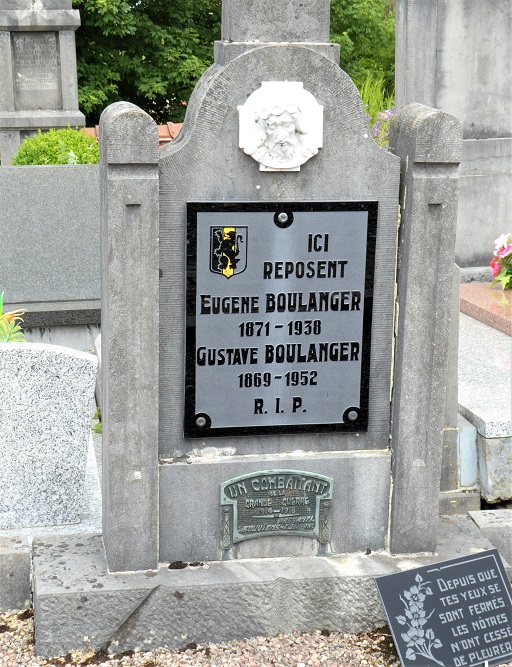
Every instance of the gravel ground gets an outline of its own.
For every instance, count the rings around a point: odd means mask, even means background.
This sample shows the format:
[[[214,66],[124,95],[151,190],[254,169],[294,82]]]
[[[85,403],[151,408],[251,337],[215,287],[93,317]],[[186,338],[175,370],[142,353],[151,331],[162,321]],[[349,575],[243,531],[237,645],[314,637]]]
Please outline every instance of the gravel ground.
[[[104,654],[71,654],[62,659],[46,660],[36,656],[34,650],[33,618],[31,612],[27,611],[14,615],[0,614],[0,667],[46,667],[70,667],[76,665],[101,665],[105,667],[174,667],[192,665],[196,667],[269,667],[273,665],[288,667],[382,666],[399,667],[399,662],[388,628],[366,634],[350,635],[320,630],[314,634],[292,634],[273,637],[258,637],[245,640],[216,644],[191,645],[179,651],[162,649],[141,653],[132,653],[112,656]]]
[[[79,665],[91,665],[107,667],[175,667],[191,665],[197,667],[270,667],[274,665],[286,667],[353,667],[362,666],[399,667],[400,664],[387,626],[367,634],[351,635],[326,631],[318,631],[313,634],[302,634],[296,633],[271,637],[258,637],[245,640],[216,644],[189,645],[181,651],[162,649],[142,653],[131,652],[118,655],[73,653],[63,658],[48,660],[35,656],[34,647],[33,616],[31,611],[25,611],[14,615],[0,614],[0,667],[71,667]],[[512,663],[507,663],[504,667],[512,667]]]

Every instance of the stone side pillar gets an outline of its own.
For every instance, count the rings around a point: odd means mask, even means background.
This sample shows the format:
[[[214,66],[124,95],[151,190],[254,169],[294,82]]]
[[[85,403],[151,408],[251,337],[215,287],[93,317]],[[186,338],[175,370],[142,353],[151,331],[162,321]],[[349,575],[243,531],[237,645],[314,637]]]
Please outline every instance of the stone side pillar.
[[[103,537],[110,571],[136,571],[156,568],[158,559],[158,392],[159,347],[158,338],[159,299],[158,218],[158,133],[156,125],[149,115],[134,105],[122,102],[109,106],[100,118],[101,182],[102,324],[102,346],[103,488]]]
[[[23,139],[40,128],[44,130],[55,127],[80,126],[85,125],[85,117],[79,110],[76,64],[75,31],[80,25],[79,11],[72,9],[72,0],[40,0],[36,3],[31,0],[6,0],[0,4],[0,103],[0,163],[7,166]]]
[[[459,486],[458,425],[458,353],[460,293],[460,268],[455,264],[454,269],[453,300],[450,318],[450,331],[448,349],[447,384],[446,389],[445,418],[444,441],[442,460],[441,482],[440,489],[441,493],[440,500],[440,513],[448,513],[443,506],[445,499],[449,499],[450,493],[456,491]]]
[[[458,121],[446,113],[418,104],[410,104],[399,110],[393,119],[390,136],[390,147],[401,159],[401,221],[399,234],[397,323],[391,434],[393,490],[391,503],[390,548],[392,553],[434,552],[436,548],[436,539],[447,379],[448,375],[450,319],[453,300],[453,266],[458,196],[458,166],[461,156],[462,131]]]

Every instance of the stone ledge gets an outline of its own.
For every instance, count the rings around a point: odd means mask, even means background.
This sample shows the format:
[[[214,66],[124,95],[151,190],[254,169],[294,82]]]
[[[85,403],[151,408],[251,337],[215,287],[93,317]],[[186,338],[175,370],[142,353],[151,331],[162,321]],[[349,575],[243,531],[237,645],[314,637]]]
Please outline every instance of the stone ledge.
[[[461,273],[461,284],[472,283],[479,283],[484,282],[489,283],[493,280],[492,272],[488,264],[484,266],[477,266],[461,267],[460,271]]]
[[[57,9],[45,9],[36,11],[32,9],[6,9],[0,10],[0,28],[4,30],[17,31],[41,31],[76,30],[80,25],[80,16],[78,10],[61,8]]]
[[[489,283],[473,283],[460,285],[460,311],[512,337],[512,297],[509,290],[504,291],[499,284],[490,288]]]
[[[282,46],[284,43],[276,42],[240,42],[220,41],[214,41],[214,59],[217,64],[224,66],[239,56],[249,51],[259,48],[273,46]],[[304,47],[312,50],[327,58],[337,65],[340,59],[340,49],[339,45],[334,43],[312,42],[303,42],[297,43],[289,42],[287,45]]]
[[[438,552],[434,554],[392,556],[382,551],[367,556],[352,554],[331,558],[289,558],[216,562],[183,569],[171,569],[162,564],[157,571],[108,574],[101,536],[79,536],[64,538],[45,538],[34,545],[34,601],[37,654],[47,657],[62,655],[72,650],[89,648],[118,652],[140,648],[144,650],[161,647],[180,648],[191,642],[226,641],[236,638],[296,631],[309,632],[322,628],[341,631],[354,632],[377,627],[386,622],[374,582],[375,577],[493,548],[469,517],[441,517],[439,524]]]
[[[19,309],[23,309],[27,311],[23,317],[23,328],[30,328],[75,325],[100,324],[101,318],[101,304],[100,300],[90,300],[88,301],[77,301],[24,303],[5,304],[4,310],[7,312]]]
[[[512,438],[512,422],[510,398],[512,389],[512,379],[509,372],[512,357],[511,350],[511,338],[505,334],[461,313],[460,318],[459,359],[459,411],[467,420],[475,426],[479,434],[485,438]]]
[[[85,117],[82,112],[75,110],[36,110],[32,111],[0,111],[0,126],[1,130],[43,129],[72,126],[79,126],[80,127],[85,125]]]

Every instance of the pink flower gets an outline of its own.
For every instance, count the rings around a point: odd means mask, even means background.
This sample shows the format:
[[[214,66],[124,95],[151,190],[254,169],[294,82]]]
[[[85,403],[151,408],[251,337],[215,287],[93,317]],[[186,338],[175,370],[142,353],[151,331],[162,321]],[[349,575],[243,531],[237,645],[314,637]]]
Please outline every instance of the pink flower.
[[[493,276],[496,277],[502,267],[498,257],[494,256],[490,262],[490,266],[492,270]]]
[[[497,255],[502,258],[506,258],[508,255],[512,254],[512,244],[509,243],[507,246],[502,248],[503,249],[498,250]]]
[[[503,234],[494,241],[495,245],[495,254],[497,254],[499,250],[505,248],[511,243],[512,243],[512,233],[508,233],[510,234]]]

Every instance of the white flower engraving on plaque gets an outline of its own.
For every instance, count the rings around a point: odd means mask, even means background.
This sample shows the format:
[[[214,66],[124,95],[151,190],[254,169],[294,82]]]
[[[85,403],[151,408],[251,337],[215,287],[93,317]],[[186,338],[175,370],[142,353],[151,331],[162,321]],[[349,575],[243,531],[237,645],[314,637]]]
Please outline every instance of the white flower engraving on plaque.
[[[238,106],[239,118],[239,146],[247,154],[254,158],[260,165],[260,171],[299,171],[301,165],[317,153],[323,144],[323,107],[318,103],[313,95],[304,89],[302,82],[263,81],[259,89],[253,92],[243,105]]]

